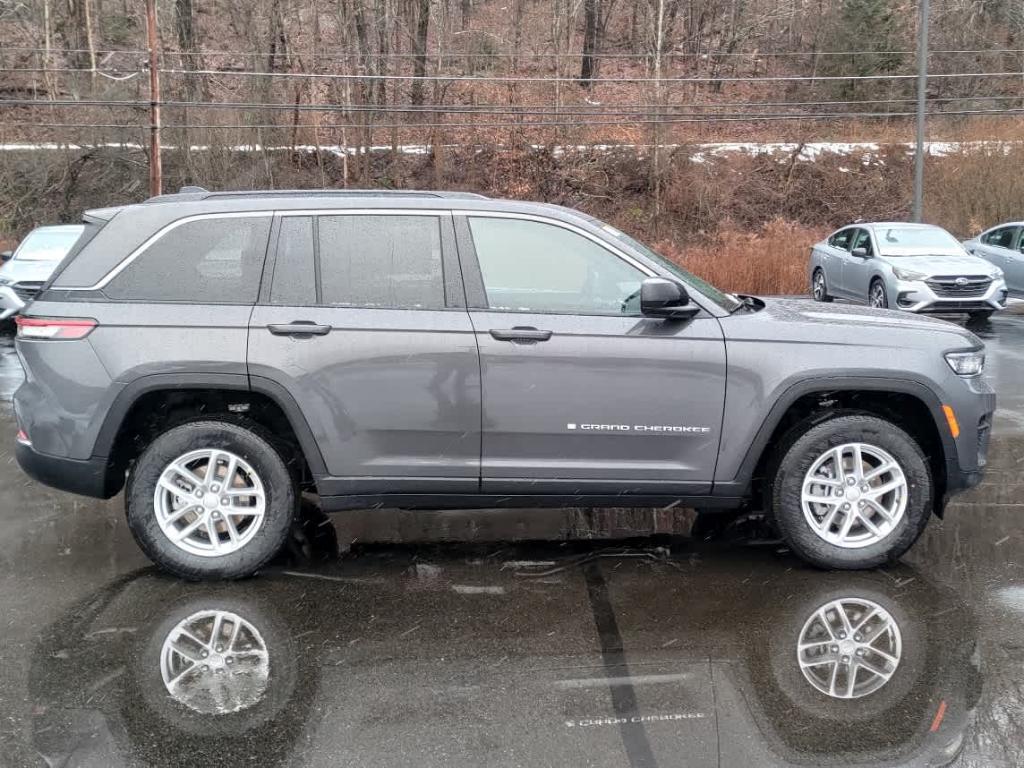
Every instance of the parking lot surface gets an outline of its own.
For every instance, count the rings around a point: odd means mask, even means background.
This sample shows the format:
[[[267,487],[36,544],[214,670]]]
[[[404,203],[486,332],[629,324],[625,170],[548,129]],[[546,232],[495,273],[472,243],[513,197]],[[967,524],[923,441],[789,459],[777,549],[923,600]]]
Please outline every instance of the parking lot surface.
[[[422,513],[376,510],[321,518],[313,508],[284,555],[256,579],[227,584],[187,584],[158,574],[140,554],[126,527],[121,499],[89,502],[30,482],[14,463],[11,409],[0,408],[0,525],[0,764],[15,766],[392,766],[623,766],[928,765],[1013,766],[1024,764],[1021,675],[1024,639],[1024,315],[1011,311],[976,329],[989,346],[988,373],[1000,397],[986,482],[950,505],[899,566],[861,573],[824,573],[804,567],[748,520],[724,526],[686,510],[518,510]],[[0,398],[8,400],[22,374],[8,338],[0,348]],[[820,648],[834,648],[847,666],[816,657]]]

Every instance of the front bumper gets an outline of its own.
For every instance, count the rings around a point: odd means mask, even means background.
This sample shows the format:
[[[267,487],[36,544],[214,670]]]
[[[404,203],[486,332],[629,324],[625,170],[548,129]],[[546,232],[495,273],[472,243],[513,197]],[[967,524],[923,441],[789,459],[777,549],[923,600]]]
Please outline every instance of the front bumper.
[[[1008,292],[1004,278],[1000,278],[992,281],[985,292],[969,292],[957,296],[941,295],[925,281],[905,281],[899,280],[889,287],[889,307],[910,312],[927,313],[959,313],[977,311],[995,311],[1005,308]]]
[[[114,486],[110,479],[108,460],[104,457],[79,460],[47,455],[35,451],[32,446],[19,440],[16,446],[16,458],[23,471],[33,479],[48,486],[71,493],[98,498],[109,498],[115,494],[110,492]]]
[[[17,295],[11,285],[0,286],[0,320],[4,320],[18,313],[25,307],[26,303]]]

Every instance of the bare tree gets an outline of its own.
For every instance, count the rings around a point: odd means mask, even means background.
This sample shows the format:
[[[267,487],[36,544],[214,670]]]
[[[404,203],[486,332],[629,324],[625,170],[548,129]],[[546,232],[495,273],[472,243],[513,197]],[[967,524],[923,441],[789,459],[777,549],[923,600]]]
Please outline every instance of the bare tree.
[[[600,0],[583,0],[584,16],[584,33],[580,79],[581,83],[586,87],[590,87],[596,74],[596,54],[599,43]]]
[[[413,105],[421,105],[423,101],[423,79],[426,75],[427,59],[427,48],[430,14],[430,0],[415,0],[414,6],[416,13],[416,27],[413,41],[414,65],[413,74],[414,78],[411,89],[411,101]]]

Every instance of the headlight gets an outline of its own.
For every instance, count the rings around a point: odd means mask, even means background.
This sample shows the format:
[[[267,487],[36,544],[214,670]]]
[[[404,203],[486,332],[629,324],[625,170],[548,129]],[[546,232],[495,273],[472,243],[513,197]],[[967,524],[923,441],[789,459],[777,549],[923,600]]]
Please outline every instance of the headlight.
[[[989,276],[995,279],[1004,278],[1004,271],[997,267],[993,269]]]
[[[980,374],[984,370],[985,354],[983,350],[975,350],[973,351],[951,352],[945,354],[945,359],[953,371],[960,376],[972,376]]]
[[[924,280],[927,275],[923,273],[911,270],[899,268],[894,268],[894,274],[899,280],[910,281],[917,281]]]
[[[0,277],[0,286],[6,286],[11,284],[12,282],[10,279],[6,278]]]

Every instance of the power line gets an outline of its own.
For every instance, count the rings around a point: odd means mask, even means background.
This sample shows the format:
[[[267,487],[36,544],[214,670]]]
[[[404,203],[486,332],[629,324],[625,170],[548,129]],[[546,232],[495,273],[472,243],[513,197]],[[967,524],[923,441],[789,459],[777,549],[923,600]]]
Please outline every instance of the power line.
[[[701,102],[654,104],[573,104],[557,105],[459,104],[455,103],[411,105],[384,104],[301,104],[273,102],[160,101],[161,107],[199,109],[256,109],[291,112],[351,112],[427,114],[442,112],[447,114],[570,115],[590,116],[595,115],[634,115],[648,112],[684,109],[716,110],[739,108],[751,109],[789,107],[824,107],[914,103],[915,98],[898,98],[849,100],[795,101],[760,101],[711,103]],[[46,107],[55,108],[78,107],[149,108],[149,100],[56,100],[34,99],[0,99],[0,107]],[[1024,95],[974,95],[937,97],[930,98],[929,103],[942,103],[982,101],[1011,101],[1024,99]]]
[[[409,130],[441,128],[446,129],[471,129],[494,128],[517,130],[542,127],[567,127],[590,128],[596,126],[623,126],[623,121],[592,121],[582,124],[577,121],[528,121],[517,123],[502,122],[480,123],[406,123],[394,124],[372,123],[286,124],[177,124],[163,125],[164,129],[204,130],[249,129],[280,130],[311,129],[327,130],[338,129],[402,129]],[[751,122],[769,122],[797,120],[887,119],[911,117],[917,115],[915,111],[897,112],[853,112],[785,114],[744,114],[697,116],[667,116],[660,118],[644,118],[631,121],[628,125]],[[33,123],[6,123],[5,127],[20,128],[70,128],[143,129],[142,125],[62,123]],[[1005,116],[1024,114],[1024,107],[1006,109],[939,111],[928,112],[928,116],[941,117],[976,115]]]
[[[365,54],[357,53],[340,53],[248,52],[227,50],[171,51],[160,51],[162,56],[226,56],[277,59],[283,58],[340,60],[355,59],[379,60],[384,59],[414,59],[420,54],[390,52]],[[913,55],[917,50],[900,50],[888,51],[866,50],[834,51],[821,51],[747,52],[725,51],[685,52],[664,51],[661,58],[687,58],[752,57],[756,58],[785,57],[846,56],[875,54],[896,55]],[[455,58],[506,59],[554,58],[579,59],[588,54],[600,59],[646,59],[654,57],[652,53],[619,53],[613,52],[589,54],[579,53],[532,52],[508,53],[472,53],[431,51],[424,55],[429,60],[442,57]],[[987,48],[983,49],[949,49],[929,50],[930,55],[965,55],[972,54],[989,55],[1024,54],[1024,49]],[[105,49],[49,48],[50,55],[65,54],[94,53],[98,55],[119,54],[148,55],[148,51],[141,49]],[[10,51],[46,53],[47,49],[43,47],[23,46],[6,46],[0,53]]]
[[[229,70],[160,68],[162,74],[191,76],[250,77],[362,81],[419,81],[501,83],[580,83],[579,78],[568,76],[502,76],[359,74],[284,72],[265,72],[246,70]],[[692,84],[782,82],[879,81],[914,80],[917,74],[889,74],[885,75],[781,75],[706,77],[699,76],[654,78],[650,77],[608,77],[593,80],[595,84],[628,83],[685,83]],[[977,77],[1024,77],[1024,71],[1001,71],[997,72],[965,72],[928,74],[929,79],[955,79]],[[94,70],[83,68],[9,68],[0,71],[7,73],[73,73],[92,74]],[[125,73],[95,70],[96,74],[119,75]]]

